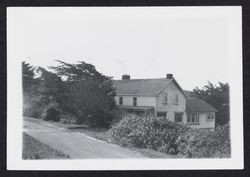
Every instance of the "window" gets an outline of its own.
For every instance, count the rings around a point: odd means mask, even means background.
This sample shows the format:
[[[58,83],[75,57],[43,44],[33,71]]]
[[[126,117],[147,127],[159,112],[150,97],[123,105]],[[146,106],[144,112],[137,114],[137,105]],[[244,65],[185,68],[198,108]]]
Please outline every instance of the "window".
[[[157,117],[162,117],[166,118],[167,116],[167,112],[157,112]]]
[[[175,122],[180,123],[178,122],[183,122],[183,113],[175,113]]]
[[[137,97],[133,97],[133,106],[137,106]]]
[[[187,116],[187,123],[194,123],[198,124],[199,122],[199,113],[197,112],[189,112]]]
[[[168,103],[168,94],[166,92],[163,97],[163,103]]]
[[[179,98],[178,94],[175,94],[175,104],[179,104]]]
[[[207,119],[210,120],[214,120],[215,118],[215,113],[212,113],[208,115]]]
[[[123,97],[119,97],[119,105],[122,105],[123,103]]]

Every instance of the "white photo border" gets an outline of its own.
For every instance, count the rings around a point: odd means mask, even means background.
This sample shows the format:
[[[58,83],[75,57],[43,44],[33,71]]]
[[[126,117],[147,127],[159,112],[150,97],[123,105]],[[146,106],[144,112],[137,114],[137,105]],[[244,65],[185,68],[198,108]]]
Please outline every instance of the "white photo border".
[[[12,25],[15,21],[15,12],[27,8],[53,8],[51,7],[11,7],[7,8],[7,169],[10,170],[189,170],[193,169],[197,170],[204,169],[244,169],[243,134],[243,114],[242,61],[242,10],[241,6],[219,6],[193,7],[189,6],[189,7],[128,7],[130,8],[144,8],[146,12],[148,8],[154,8],[156,11],[160,8],[170,9],[177,14],[181,14],[183,10],[188,10],[194,11],[198,9],[201,11],[206,11],[211,13],[220,11],[224,12],[226,18],[227,18],[229,34],[228,44],[229,48],[228,55],[228,69],[230,71],[230,102],[231,146],[232,144],[231,158],[221,159],[125,159],[93,159],[71,160],[22,160],[22,127],[23,123],[22,112],[22,94],[21,63],[22,59],[11,57],[13,52],[10,44]],[[92,8],[96,8],[101,9],[110,7],[52,7],[55,8],[82,8],[82,10]],[[125,11],[127,7],[111,7],[114,8],[119,8]]]

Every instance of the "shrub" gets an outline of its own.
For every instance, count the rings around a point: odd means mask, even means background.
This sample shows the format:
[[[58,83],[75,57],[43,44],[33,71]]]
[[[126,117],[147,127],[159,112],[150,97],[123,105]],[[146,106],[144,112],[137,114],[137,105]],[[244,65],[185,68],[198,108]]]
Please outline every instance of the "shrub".
[[[123,110],[118,108],[114,108],[116,109],[113,109],[111,113],[112,117],[111,125],[109,126],[112,126],[119,122],[123,117],[124,114],[125,116],[126,112]]]
[[[43,111],[44,107],[44,105],[42,105],[42,104],[31,99],[30,98],[27,102],[25,99],[25,103],[23,105],[23,116],[31,117],[35,118],[39,118],[41,115]]]
[[[46,114],[43,119],[47,121],[50,121],[48,120],[58,122],[60,119],[60,111],[53,107],[51,107],[47,109]]]
[[[63,111],[61,111],[60,114],[60,122],[61,122],[65,124],[75,124],[77,119],[73,114]]]
[[[221,158],[230,157],[231,152],[230,139],[230,128],[228,124],[224,126],[215,127],[217,128],[213,131],[214,130],[204,129],[189,129],[186,133],[182,135],[181,140],[180,149],[180,153],[181,153],[187,157],[192,158]]]
[[[142,148],[148,148],[160,151],[165,153],[176,154],[179,152],[180,137],[182,133],[186,131],[187,127],[173,123],[163,118],[149,117],[142,117],[131,114],[126,114],[121,121],[116,124],[112,127],[108,133],[109,139],[111,142],[125,146],[132,146]]]
[[[221,158],[230,157],[231,152],[230,141],[230,129],[229,125],[218,127],[214,130],[204,129],[194,129],[183,126],[167,120],[165,118],[147,117],[141,117],[136,115],[130,114],[126,114],[118,123],[112,126],[108,133],[109,141],[123,146],[131,146],[141,148],[148,148],[170,154],[179,154],[185,157],[192,158]]]

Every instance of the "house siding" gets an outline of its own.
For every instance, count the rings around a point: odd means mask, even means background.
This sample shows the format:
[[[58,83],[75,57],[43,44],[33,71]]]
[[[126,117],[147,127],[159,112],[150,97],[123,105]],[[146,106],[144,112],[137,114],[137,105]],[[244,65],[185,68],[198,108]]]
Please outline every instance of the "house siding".
[[[215,126],[215,119],[211,120],[208,120],[207,118],[210,113],[206,113],[208,112],[204,113],[199,113],[199,124],[197,125],[188,125],[189,127],[194,128],[214,128]]]
[[[119,105],[119,97],[123,97],[123,106],[133,106],[133,97],[137,97],[137,106],[150,106],[155,107],[156,105],[156,99],[155,97],[143,96],[131,96],[117,95],[115,98],[116,104]]]
[[[186,99],[182,92],[177,87],[172,81],[156,98],[156,112],[167,112],[167,118],[172,121],[174,121],[174,116],[176,112],[182,112],[183,114],[183,123],[186,123]],[[163,98],[166,93],[167,93],[168,97],[168,103],[163,103]],[[178,94],[178,99],[179,103],[177,105],[175,102],[175,95]]]

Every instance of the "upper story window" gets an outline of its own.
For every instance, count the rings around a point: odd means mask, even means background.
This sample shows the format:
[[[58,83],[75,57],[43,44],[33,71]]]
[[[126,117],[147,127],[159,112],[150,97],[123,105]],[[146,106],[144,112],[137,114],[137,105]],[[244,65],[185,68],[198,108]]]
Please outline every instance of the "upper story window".
[[[207,120],[214,120],[215,118],[215,113],[210,113],[207,118]]]
[[[164,103],[168,103],[168,94],[166,92],[163,96],[163,98],[162,102]]]
[[[179,95],[177,94],[175,94],[175,104],[179,104]]]
[[[119,97],[119,105],[123,105],[123,97]]]
[[[137,97],[133,97],[133,106],[137,106]]]

